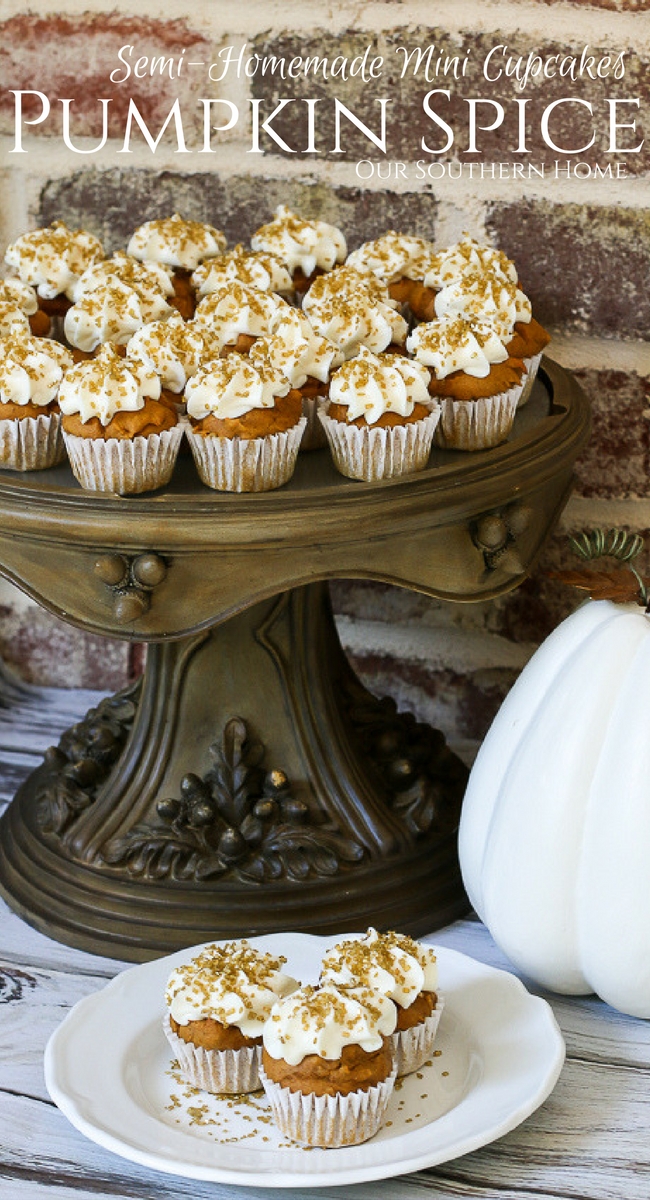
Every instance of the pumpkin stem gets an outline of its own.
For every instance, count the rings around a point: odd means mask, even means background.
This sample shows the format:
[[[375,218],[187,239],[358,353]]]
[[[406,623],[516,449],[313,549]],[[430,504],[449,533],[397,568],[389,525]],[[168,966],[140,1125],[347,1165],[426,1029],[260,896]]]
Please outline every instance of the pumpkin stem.
[[[589,532],[584,531],[568,539],[578,555],[585,560],[592,561],[603,557],[613,558],[626,565],[636,580],[638,587],[639,603],[645,606],[646,612],[650,612],[650,595],[644,580],[632,563],[644,547],[644,541],[640,535],[617,529],[604,530],[596,529]]]

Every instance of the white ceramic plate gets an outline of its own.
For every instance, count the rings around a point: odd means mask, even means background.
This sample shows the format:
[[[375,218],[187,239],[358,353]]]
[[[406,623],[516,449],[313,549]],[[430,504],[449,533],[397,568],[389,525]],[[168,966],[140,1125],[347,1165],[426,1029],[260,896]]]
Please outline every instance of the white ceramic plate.
[[[440,988],[446,1000],[431,1064],[397,1085],[383,1129],[368,1144],[335,1150],[305,1149],[286,1142],[271,1123],[262,1094],[240,1101],[209,1096],[183,1084],[173,1070],[170,1051],[162,1030],[164,986],[172,968],[197,952],[196,947],[122,972],[102,990],[79,1001],[50,1039],[45,1054],[45,1077],[50,1096],[75,1127],[92,1140],[127,1159],[159,1170],[201,1180],[272,1187],[341,1185],[389,1177],[429,1167],[485,1145],[514,1128],[540,1105],[554,1087],[564,1060],[565,1046],[549,1005],[529,994],[518,979],[447,948],[437,948]],[[284,933],[250,939],[258,947],[287,955],[287,970],[304,982],[317,980],[322,952],[338,938]]]

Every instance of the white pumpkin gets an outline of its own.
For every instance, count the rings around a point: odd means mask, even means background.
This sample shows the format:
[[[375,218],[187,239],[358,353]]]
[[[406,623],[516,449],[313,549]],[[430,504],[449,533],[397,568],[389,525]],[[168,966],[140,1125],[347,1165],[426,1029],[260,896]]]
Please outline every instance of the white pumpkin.
[[[501,948],[518,968],[550,990],[575,994],[593,992],[624,1013],[650,1019],[650,620],[639,606],[599,601],[586,603],[558,627],[533,656],[501,706],[472,769],[461,817],[459,847],[462,874],[471,902]]]

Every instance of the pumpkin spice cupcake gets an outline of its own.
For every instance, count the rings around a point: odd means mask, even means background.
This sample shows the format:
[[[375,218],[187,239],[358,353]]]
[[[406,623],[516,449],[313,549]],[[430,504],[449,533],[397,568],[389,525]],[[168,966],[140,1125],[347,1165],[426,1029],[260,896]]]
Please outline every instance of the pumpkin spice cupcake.
[[[68,349],[49,339],[33,337],[28,330],[14,328],[14,332],[0,339],[0,466],[14,470],[36,470],[51,467],[66,457],[60,430],[59,390],[65,372],[74,362]]]
[[[184,410],[183,394],[188,380],[195,374],[202,362],[209,357],[206,341],[199,328],[192,322],[185,322],[179,313],[164,321],[156,321],[142,327],[129,340],[126,347],[126,359],[136,359],[159,376],[161,384],[161,401],[170,403],[176,410]]]
[[[296,298],[304,295],[317,275],[330,271],[339,263],[343,263],[347,253],[345,237],[337,227],[317,219],[311,220],[303,218],[284,205],[279,205],[272,221],[260,227],[251,238],[252,250],[269,252],[279,259],[290,273]]]
[[[73,288],[86,268],[106,257],[100,240],[85,230],[70,230],[63,221],[54,221],[50,226],[42,227],[24,234],[8,247],[5,254],[5,262],[15,269],[21,281],[35,287],[38,297],[39,307],[50,316],[63,316],[72,303]]]
[[[440,421],[435,434],[437,444],[446,448],[466,450],[480,450],[496,446],[507,439],[512,428],[526,368],[521,360],[510,357],[506,348],[489,325],[469,322],[458,314],[416,326],[407,341],[407,347],[417,361],[431,369],[429,391],[441,404]]]
[[[192,323],[201,333],[212,354],[227,353],[232,350],[247,353],[256,339],[269,332],[272,320],[279,308],[289,307],[286,302],[273,293],[266,293],[235,280],[226,287],[205,296],[198,304]]]
[[[197,371],[187,383],[185,394],[189,423],[186,432],[200,478],[208,486],[222,491],[254,492],[274,489],[286,483],[293,473],[306,421],[302,414],[302,397],[300,391],[292,389],[286,376],[265,359],[252,364],[245,356],[233,352],[222,358],[212,360]]]
[[[164,1029],[184,1078],[194,1086],[212,1093],[244,1093],[260,1088],[259,1070],[262,1051],[262,1031],[274,1003],[298,988],[298,982],[281,970],[287,959],[257,950],[246,941],[208,945],[188,963],[176,968],[169,977],[165,994],[167,1010]]]
[[[144,287],[134,288],[115,277],[108,277],[105,282],[98,284],[92,291],[84,292],[66,313],[63,326],[66,340],[72,348],[86,354],[92,354],[98,346],[108,343],[124,346],[135,332],[150,322],[168,319],[176,313],[161,292],[155,288],[146,291]]]
[[[261,1079],[271,1106],[272,1118],[283,1134],[303,1144],[330,1148],[360,1144],[375,1135],[382,1125],[394,1086],[395,1070],[390,1039],[396,1020],[395,1006],[385,995],[366,987],[339,989],[329,982],[317,988],[307,985],[274,1005],[264,1029]]]
[[[161,385],[159,376],[136,360],[127,360],[111,344],[103,345],[95,357],[77,364],[66,373],[59,390],[59,403],[63,415],[63,435],[73,474],[85,490],[133,494],[155,489],[168,482],[172,474],[183,431],[173,407],[160,401]]]
[[[444,1001],[438,991],[437,961],[434,951],[405,935],[392,932],[380,933],[372,927],[362,937],[346,939],[329,950],[323,958],[321,980],[333,983],[340,987],[356,987],[362,985],[376,989],[393,1001],[397,1010],[396,1029],[392,1036],[398,1076],[409,1074],[419,1069],[431,1055]]]
[[[349,478],[372,481],[409,473],[426,467],[440,413],[439,404],[428,395],[429,374],[420,364],[400,355],[385,353],[376,355],[362,347],[357,357],[346,362],[333,373],[329,391],[330,401],[319,410],[319,418],[324,428],[337,469]]]
[[[184,219],[180,214],[176,213],[169,217],[147,221],[136,229],[127,245],[127,253],[144,262],[158,263],[171,268],[177,308],[185,319],[191,319],[195,306],[194,292],[191,282],[191,275],[203,260],[218,255],[226,249],[226,238],[221,231],[206,223]]]
[[[400,233],[395,230],[389,230],[377,239],[364,243],[347,257],[347,265],[369,270],[384,284],[393,300],[407,306],[416,315],[428,310],[431,294],[430,289],[425,288],[423,282],[435,253],[433,243],[419,237]]]

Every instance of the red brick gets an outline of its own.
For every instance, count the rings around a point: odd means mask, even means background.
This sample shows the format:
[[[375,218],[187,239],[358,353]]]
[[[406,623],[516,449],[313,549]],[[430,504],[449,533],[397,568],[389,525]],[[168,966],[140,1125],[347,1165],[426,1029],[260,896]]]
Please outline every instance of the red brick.
[[[109,135],[123,138],[129,98],[133,99],[155,138],[177,95],[181,101],[184,124],[198,126],[201,115],[194,98],[205,93],[204,73],[184,66],[179,79],[170,80],[159,73],[139,79],[132,75],[122,86],[110,82],[110,74],[116,69],[124,70],[117,56],[120,47],[133,44],[137,50],[129,61],[134,64],[136,53],[156,57],[180,56],[183,50],[191,51],[186,60],[211,62],[212,45],[183,19],[161,20],[103,12],[73,16],[60,13],[39,16],[29,13],[12,17],[0,24],[0,76],[4,82],[0,98],[0,132],[14,133],[14,99],[10,90],[37,90],[46,94],[53,104],[49,120],[29,128],[31,133],[58,138],[61,134],[61,114],[55,98],[73,98],[75,102],[71,109],[71,134],[74,145],[81,136],[100,137],[102,128],[102,112],[97,98],[111,98],[109,109]],[[31,105],[25,99],[25,115],[34,117],[41,112],[40,100]],[[141,135],[134,130],[134,143]]]
[[[120,690],[133,676],[129,643],[84,633],[61,621],[37,606],[18,610],[6,605],[0,609],[0,657],[26,681],[45,686],[80,687]]]
[[[650,210],[578,203],[555,204],[547,200],[525,199],[505,204],[497,203],[489,207],[486,224],[495,241],[517,264],[523,287],[533,301],[535,314],[541,322],[581,333],[650,339]]]
[[[623,498],[647,495],[650,475],[650,424],[644,413],[650,404],[650,379],[613,370],[585,369],[573,372],[592,402],[593,419],[591,439],[576,464],[577,490],[582,496],[608,498]]]

